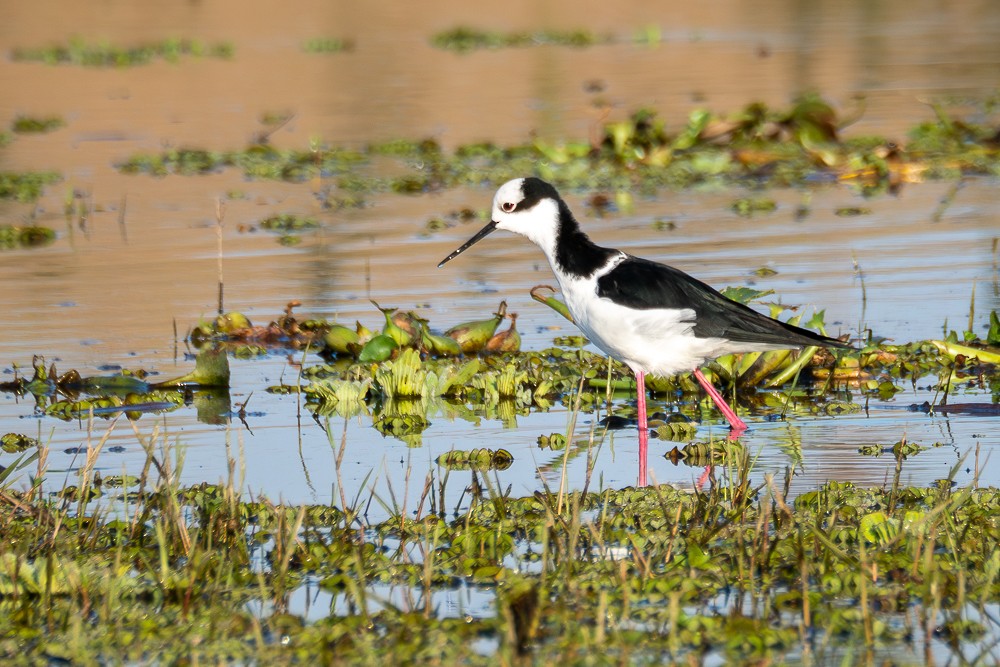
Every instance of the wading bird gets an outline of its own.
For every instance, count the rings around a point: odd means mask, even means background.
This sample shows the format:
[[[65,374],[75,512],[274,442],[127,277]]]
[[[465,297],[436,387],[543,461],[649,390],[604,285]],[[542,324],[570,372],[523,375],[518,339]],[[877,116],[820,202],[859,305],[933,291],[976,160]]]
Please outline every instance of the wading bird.
[[[593,344],[631,369],[636,376],[639,438],[639,486],[645,486],[648,443],[645,386],[645,374],[667,376],[690,370],[726,418],[735,436],[748,428],[698,368],[708,359],[734,353],[788,349],[806,346],[849,348],[849,344],[768,317],[723,296],[719,291],[673,267],[594,244],[582,230],[570,210],[552,185],[535,177],[512,179],[497,190],[493,201],[491,222],[439,263],[439,268],[497,229],[518,233],[536,244],[546,256],[575,323]]]

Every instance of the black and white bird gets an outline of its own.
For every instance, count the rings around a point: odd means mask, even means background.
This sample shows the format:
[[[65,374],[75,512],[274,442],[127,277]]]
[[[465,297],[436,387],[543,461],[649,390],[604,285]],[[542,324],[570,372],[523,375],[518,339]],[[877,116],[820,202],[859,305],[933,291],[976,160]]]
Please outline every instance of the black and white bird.
[[[849,348],[849,344],[776,320],[729,299],[715,289],[677,269],[593,243],[582,230],[570,210],[552,185],[536,177],[514,179],[500,186],[493,201],[491,222],[437,265],[441,267],[498,228],[519,234],[534,242],[545,253],[573,319],[588,339],[605,353],[627,365],[636,375],[639,421],[640,485],[645,485],[648,432],[644,381],[646,373],[665,377],[690,370],[726,418],[735,434],[747,427],[698,368],[708,359],[732,353],[788,349],[806,346]]]

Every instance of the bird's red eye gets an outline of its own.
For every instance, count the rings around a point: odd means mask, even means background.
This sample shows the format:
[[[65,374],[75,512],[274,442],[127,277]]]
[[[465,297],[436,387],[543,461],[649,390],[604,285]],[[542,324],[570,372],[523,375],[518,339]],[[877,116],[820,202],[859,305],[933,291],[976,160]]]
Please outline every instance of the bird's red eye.
[[[501,204],[502,211],[507,212],[511,212],[516,208],[516,204],[512,202],[505,202]]]

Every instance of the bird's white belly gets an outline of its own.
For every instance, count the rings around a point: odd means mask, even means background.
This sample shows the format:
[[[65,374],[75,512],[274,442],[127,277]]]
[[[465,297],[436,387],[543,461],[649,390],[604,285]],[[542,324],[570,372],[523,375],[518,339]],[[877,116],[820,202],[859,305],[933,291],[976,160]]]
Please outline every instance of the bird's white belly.
[[[607,354],[623,362],[633,370],[664,376],[692,370],[708,358],[721,354],[726,341],[716,338],[696,338],[693,332],[695,314],[692,309],[659,309],[637,310],[624,307],[608,299],[596,297],[596,276],[589,279],[569,280],[561,284],[563,295],[576,323],[591,342]]]

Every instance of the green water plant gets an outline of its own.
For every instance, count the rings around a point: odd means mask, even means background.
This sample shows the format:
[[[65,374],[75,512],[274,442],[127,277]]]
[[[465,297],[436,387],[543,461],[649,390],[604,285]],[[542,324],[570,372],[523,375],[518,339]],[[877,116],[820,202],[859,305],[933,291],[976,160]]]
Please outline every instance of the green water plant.
[[[22,226],[0,225],[0,249],[32,248],[45,246],[51,244],[56,238],[56,232],[50,228],[42,226]]]
[[[416,505],[399,504],[391,490],[329,504],[278,504],[240,492],[234,469],[219,483],[180,484],[182,456],[171,450],[170,436],[136,432],[147,461],[140,476],[103,479],[92,466],[105,438],[88,446],[78,477],[65,484],[42,472],[26,489],[14,487],[26,466],[20,458],[0,473],[0,524],[6,543],[0,563],[0,594],[12,612],[0,618],[0,656],[12,664],[52,660],[54,655],[96,663],[155,655],[177,661],[289,664],[303,660],[361,663],[419,657],[429,664],[520,662],[588,662],[587,656],[627,655],[630,661],[684,663],[709,657],[728,662],[794,662],[807,648],[817,663],[844,663],[859,650],[897,652],[903,665],[914,641],[941,654],[989,654],[998,629],[987,611],[1000,599],[1000,553],[996,522],[1000,491],[952,484],[951,476],[930,487],[905,487],[898,467],[890,484],[870,488],[834,481],[794,496],[794,477],[751,476],[750,459],[739,443],[714,443],[706,449],[717,470],[699,491],[664,485],[555,492],[545,488],[522,497],[501,486],[507,454],[495,449],[445,454],[437,473],[429,474]],[[494,613],[454,616],[434,601],[436,593],[470,586]],[[293,607],[248,613],[318,586],[336,602],[306,615]],[[447,479],[473,480],[458,507],[444,506]],[[401,406],[384,424],[419,429],[419,420]],[[388,589],[408,600],[405,611],[385,597]],[[696,459],[702,443],[686,449]],[[720,464],[717,450],[731,451]]]
[[[639,109],[623,119],[611,118],[603,121],[592,139],[553,140],[539,137],[526,144],[502,147],[489,143],[464,144],[449,154],[436,140],[394,140],[370,145],[361,150],[332,147],[314,139],[307,149],[282,150],[268,144],[266,134],[241,150],[213,151],[185,146],[156,154],[133,155],[118,166],[125,173],[198,175],[233,167],[249,178],[319,183],[328,207],[358,206],[369,192],[417,194],[453,187],[499,183],[527,173],[539,176],[561,188],[611,191],[608,200],[625,201],[630,193],[650,193],[661,187],[687,187],[702,183],[779,186],[800,184],[817,177],[844,182],[868,195],[932,177],[1000,173],[1000,155],[988,124],[976,125],[944,113],[914,135],[909,144],[894,137],[847,137],[845,129],[860,116],[857,109],[840,112],[828,101],[812,93],[798,98],[787,108],[772,108],[756,102],[730,113],[717,113],[704,108],[693,109],[685,119],[662,118],[654,108]],[[958,132],[963,141],[929,144],[923,137],[934,132]],[[400,170],[387,178],[371,166],[394,160]],[[427,232],[451,224],[437,217]]]
[[[470,354],[476,353],[485,348],[488,343],[494,335],[500,323],[506,315],[507,308],[506,301],[501,301],[493,317],[483,320],[477,320],[456,325],[446,331],[444,335],[453,339],[459,344],[463,353]]]
[[[18,115],[11,123],[11,129],[14,133],[21,134],[35,134],[51,132],[65,125],[65,121],[60,117],[56,116],[40,117],[35,117],[22,115]]]
[[[45,187],[61,180],[61,176],[54,172],[0,172],[0,199],[11,199],[21,202],[31,202],[37,200],[41,195]]]
[[[199,40],[183,39],[169,39],[130,46],[120,46],[105,42],[89,43],[79,37],[74,37],[65,45],[54,45],[43,47],[17,47],[10,54],[14,62],[41,62],[51,65],[69,64],[90,67],[130,67],[148,64],[156,58],[175,63],[183,56],[206,57],[229,59],[234,55],[234,46],[226,41],[207,44]]]
[[[464,53],[480,49],[492,49],[522,47],[541,45],[554,45],[584,47],[611,41],[611,37],[601,37],[585,30],[542,30],[534,32],[515,32],[505,33],[483,30],[464,26],[460,26],[435,34],[431,40],[433,46],[440,49]]]
[[[447,468],[456,469],[505,470],[512,465],[514,459],[510,452],[504,449],[496,449],[481,448],[469,450],[453,450],[438,457],[437,463]]]
[[[314,54],[327,54],[347,52],[353,49],[353,41],[335,37],[316,37],[307,40],[302,43],[302,50],[307,53]]]

